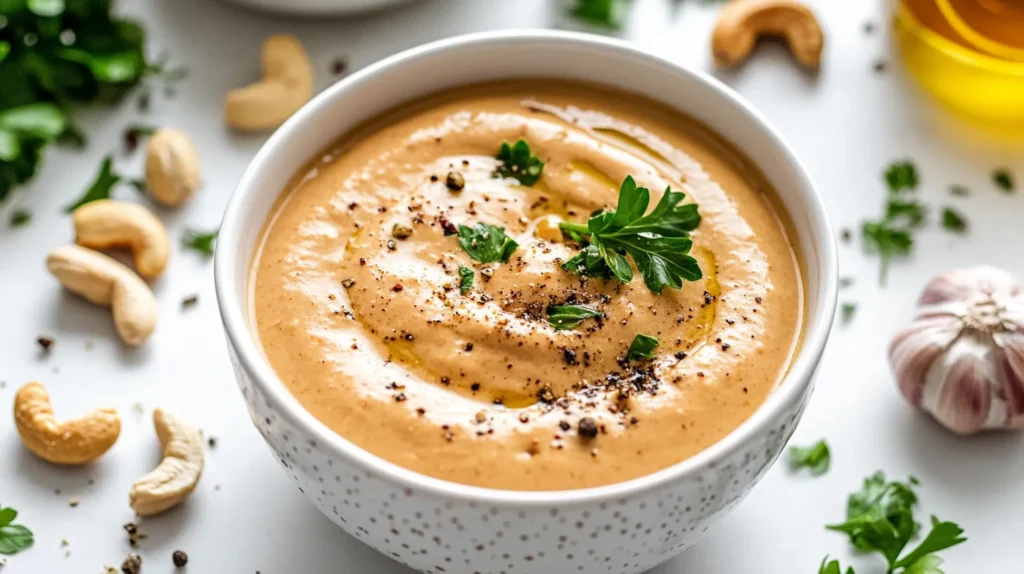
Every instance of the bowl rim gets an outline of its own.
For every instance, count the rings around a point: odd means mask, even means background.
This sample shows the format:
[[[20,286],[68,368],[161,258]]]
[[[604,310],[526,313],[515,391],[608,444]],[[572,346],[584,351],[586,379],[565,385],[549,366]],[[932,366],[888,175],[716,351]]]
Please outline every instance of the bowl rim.
[[[1002,75],[1011,76],[1024,76],[1024,62],[1016,62],[1005,60],[962,46],[926,27],[907,5],[904,0],[899,0],[896,18],[898,18],[909,34],[917,38],[926,45],[937,52],[960,62],[965,65]]]
[[[331,449],[356,467],[373,472],[403,487],[418,489],[438,497],[476,503],[525,507],[584,504],[621,499],[679,480],[736,452],[798,402],[812,382],[834,319],[838,289],[837,245],[832,227],[822,199],[807,172],[783,138],[756,109],[722,83],[703,72],[662,58],[625,41],[577,32],[542,30],[500,30],[461,35],[428,43],[392,55],[366,67],[325,89],[276,130],[252,159],[228,201],[215,254],[215,291],[229,345],[239,364],[287,422],[317,438],[318,444]],[[237,299],[236,262],[241,255],[242,205],[248,201],[260,165],[268,161],[282,142],[296,137],[306,117],[318,115],[328,102],[342,96],[352,87],[371,80],[382,69],[452,50],[470,50],[483,43],[550,41],[574,46],[587,45],[599,50],[611,50],[646,59],[705,84],[744,115],[751,128],[762,130],[790,165],[798,181],[811,224],[808,231],[819,246],[819,285],[807,287],[820,299],[820,311],[807,314],[803,341],[789,370],[766,400],[740,425],[718,441],[692,457],[658,471],[626,481],[583,489],[543,491],[519,491],[473,486],[427,476],[392,463],[352,443],[329,428],[304,409],[279,378],[260,351],[246,319],[246,302]]]

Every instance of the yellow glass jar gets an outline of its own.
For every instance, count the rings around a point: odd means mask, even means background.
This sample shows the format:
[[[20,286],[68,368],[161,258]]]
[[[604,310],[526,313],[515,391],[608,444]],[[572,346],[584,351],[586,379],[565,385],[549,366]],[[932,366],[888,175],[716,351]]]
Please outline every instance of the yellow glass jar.
[[[924,88],[945,104],[972,117],[993,121],[1019,123],[1024,127],[1024,0],[898,0],[894,22],[896,42],[906,69]]]

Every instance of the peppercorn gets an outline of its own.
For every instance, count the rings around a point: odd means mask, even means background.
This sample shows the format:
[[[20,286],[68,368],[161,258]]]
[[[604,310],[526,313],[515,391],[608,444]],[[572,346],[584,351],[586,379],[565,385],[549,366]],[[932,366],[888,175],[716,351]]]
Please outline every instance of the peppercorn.
[[[188,562],[188,557],[186,553],[180,550],[175,550],[172,555],[172,560],[174,565],[179,568],[184,567]]]
[[[406,225],[396,223],[392,229],[392,236],[398,239],[403,240],[411,236],[413,232],[412,228]]]
[[[461,191],[465,186],[465,180],[462,174],[458,172],[449,172],[446,178],[446,186],[453,191]]]
[[[581,437],[588,438],[595,438],[598,433],[598,428],[594,420],[590,417],[582,417],[578,424],[578,432]]]

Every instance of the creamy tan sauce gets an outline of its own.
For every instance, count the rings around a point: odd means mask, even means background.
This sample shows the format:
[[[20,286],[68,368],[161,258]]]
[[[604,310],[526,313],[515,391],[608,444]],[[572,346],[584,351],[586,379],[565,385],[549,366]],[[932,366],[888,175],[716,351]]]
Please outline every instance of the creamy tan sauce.
[[[252,311],[265,354],[287,387],[318,420],[360,447],[408,469],[453,482],[512,490],[560,490],[608,484],[645,475],[686,459],[719,440],[751,415],[785,372],[801,336],[803,296],[800,272],[787,232],[769,200],[763,178],[736,153],[696,122],[639,96],[583,85],[538,80],[465,88],[392,112],[347,136],[296,177],[268,223],[252,275]],[[579,250],[545,224],[552,215],[584,223],[593,210],[615,207],[619,184],[628,174],[652,191],[652,208],[668,185],[698,203],[703,222],[691,236],[704,279],[655,295],[637,274],[631,283],[581,278],[558,267]],[[477,264],[444,227],[479,222],[502,226],[520,245],[507,263]],[[493,176],[499,144],[523,137],[546,164],[540,181],[531,187]],[[546,321],[546,307],[568,301],[593,305],[606,315],[569,330],[554,330]],[[638,332],[659,338],[653,362],[622,360]],[[474,288],[464,295],[458,290],[458,265],[476,270]],[[586,416],[600,429],[595,438],[582,437],[577,429]],[[464,177],[465,188],[455,192],[445,185],[450,171]],[[394,238],[395,225],[413,230],[406,239]]]

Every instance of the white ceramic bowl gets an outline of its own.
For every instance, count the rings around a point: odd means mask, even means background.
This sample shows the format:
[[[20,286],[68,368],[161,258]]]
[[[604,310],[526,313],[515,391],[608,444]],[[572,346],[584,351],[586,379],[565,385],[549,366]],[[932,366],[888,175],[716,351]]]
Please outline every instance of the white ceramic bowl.
[[[215,266],[217,295],[239,385],[254,422],[289,475],[321,511],[354,537],[402,563],[427,573],[496,574],[637,573],[669,559],[697,541],[713,519],[734,506],[762,476],[783,449],[806,404],[833,318],[837,292],[836,245],[824,207],[808,176],[783,140],[752,107],[711,77],[650,55],[624,42],[574,33],[509,31],[465,36],[436,42],[395,55],[354,74],[325,90],[284,124],[256,155],[231,198],[221,228]],[[805,266],[808,302],[804,342],[789,374],[752,417],[718,443],[686,461],[647,476],[608,486],[561,492],[516,492],[465,486],[421,475],[380,459],[335,434],[305,411],[279,380],[261,352],[247,313],[249,270],[260,231],[276,198],[296,171],[323,148],[352,127],[388,109],[431,92],[468,83],[525,76],[570,78],[611,85],[643,94],[696,117],[746,152],[773,184],[793,221]]]

